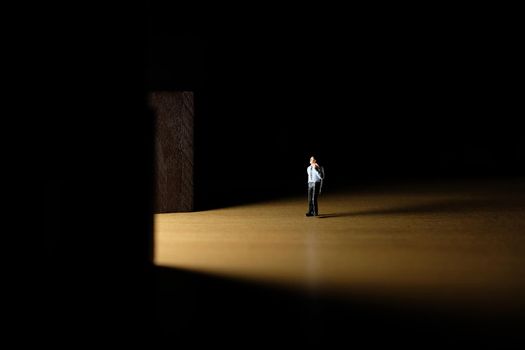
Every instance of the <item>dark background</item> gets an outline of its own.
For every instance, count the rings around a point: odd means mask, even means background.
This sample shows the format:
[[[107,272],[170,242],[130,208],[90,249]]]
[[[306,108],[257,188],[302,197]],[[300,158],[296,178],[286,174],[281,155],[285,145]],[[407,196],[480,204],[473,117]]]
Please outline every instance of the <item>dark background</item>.
[[[326,189],[372,181],[395,179],[501,176],[523,173],[524,148],[517,117],[522,114],[517,87],[521,73],[518,35],[513,21],[473,9],[422,9],[418,12],[400,8],[384,9],[353,9],[310,12],[299,10],[263,11],[214,24],[202,20],[182,22],[173,19],[169,8],[152,8],[150,19],[146,78],[150,89],[186,89],[195,91],[196,104],[196,205],[202,208],[230,203],[242,198],[298,193],[304,190],[305,171],[310,155],[315,155],[327,174]]]
[[[20,267],[12,304],[25,341],[61,343],[67,346],[108,341],[117,344],[151,343],[168,324],[173,334],[163,334],[172,343],[194,340],[228,342],[233,326],[238,342],[263,338],[271,344],[282,337],[308,344],[311,331],[318,331],[317,339],[342,339],[350,327],[359,340],[378,339],[370,326],[375,324],[401,344],[406,326],[423,338],[458,340],[465,334],[453,321],[400,308],[395,312],[367,307],[367,300],[354,300],[348,304],[304,298],[275,291],[153,266],[153,118],[147,103],[148,92],[159,90],[191,90],[195,92],[195,201],[198,210],[288,194],[304,194],[305,172],[309,156],[315,155],[327,171],[326,191],[336,191],[339,187],[381,181],[463,177],[523,176],[524,147],[517,119],[523,115],[518,86],[523,79],[517,24],[510,11],[474,8],[282,8],[212,8],[188,9],[179,4],[166,7],[152,4],[146,7],[138,5],[71,8],[54,17],[40,16],[47,23],[29,31],[37,44],[28,44],[21,71],[36,66],[27,81],[19,110],[36,107],[16,140],[29,141],[26,155],[29,178],[23,185],[32,188],[22,198],[32,214],[16,222],[35,226],[38,250],[46,256],[28,267]],[[168,301],[168,316],[158,317],[155,304]],[[476,326],[471,330],[474,337],[485,334]],[[34,97],[43,97],[46,113]],[[296,324],[297,315],[303,315],[304,326]]]

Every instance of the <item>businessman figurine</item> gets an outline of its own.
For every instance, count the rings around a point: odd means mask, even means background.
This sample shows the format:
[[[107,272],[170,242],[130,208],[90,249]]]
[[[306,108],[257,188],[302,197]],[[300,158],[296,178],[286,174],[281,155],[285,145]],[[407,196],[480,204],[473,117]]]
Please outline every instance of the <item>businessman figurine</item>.
[[[315,158],[312,156],[310,159],[310,165],[307,169],[308,179],[308,197],[309,209],[305,216],[318,216],[318,197],[320,193],[324,174],[323,168],[319,166]]]

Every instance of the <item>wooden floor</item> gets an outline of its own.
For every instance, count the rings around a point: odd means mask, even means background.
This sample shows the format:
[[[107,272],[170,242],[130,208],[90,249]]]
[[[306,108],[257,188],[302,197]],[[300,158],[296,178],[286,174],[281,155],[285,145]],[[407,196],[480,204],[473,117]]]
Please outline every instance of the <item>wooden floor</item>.
[[[365,295],[376,299],[442,305],[491,308],[497,310],[523,308],[525,303],[525,181],[459,182],[380,186],[325,193],[319,199],[320,217],[306,217],[306,196],[199,212],[155,215],[155,261],[157,265],[297,289],[313,295],[322,294],[342,298],[352,295]]]

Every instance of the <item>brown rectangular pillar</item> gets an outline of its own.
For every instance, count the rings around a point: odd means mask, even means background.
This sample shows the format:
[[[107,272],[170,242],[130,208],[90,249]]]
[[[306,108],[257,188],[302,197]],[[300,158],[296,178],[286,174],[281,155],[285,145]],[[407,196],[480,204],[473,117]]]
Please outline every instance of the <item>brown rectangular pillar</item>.
[[[155,122],[155,205],[154,212],[159,213],[190,211],[194,210],[193,167],[193,138],[194,116],[193,93],[188,91],[180,92],[152,92],[149,97],[151,106],[154,112]]]

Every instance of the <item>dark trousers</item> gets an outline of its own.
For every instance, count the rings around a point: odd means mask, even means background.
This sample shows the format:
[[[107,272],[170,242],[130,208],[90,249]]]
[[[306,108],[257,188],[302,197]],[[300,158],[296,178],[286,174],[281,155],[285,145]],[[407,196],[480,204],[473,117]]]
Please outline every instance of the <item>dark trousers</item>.
[[[309,206],[308,213],[314,215],[318,215],[318,199],[320,188],[320,182],[317,182],[313,183],[308,183],[308,200]]]

